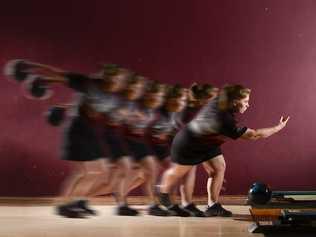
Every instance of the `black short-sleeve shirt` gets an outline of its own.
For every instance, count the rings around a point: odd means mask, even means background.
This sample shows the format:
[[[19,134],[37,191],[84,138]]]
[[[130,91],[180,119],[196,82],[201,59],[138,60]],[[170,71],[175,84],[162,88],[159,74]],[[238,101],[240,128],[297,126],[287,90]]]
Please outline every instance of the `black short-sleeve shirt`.
[[[224,143],[227,137],[228,138],[236,139],[246,132],[247,127],[242,126],[238,126],[234,116],[233,112],[229,111],[223,111],[219,109],[218,104],[218,99],[214,99],[204,106],[196,116],[188,125],[189,129],[198,136],[206,137],[211,143],[220,144]]]
[[[223,122],[220,131],[220,133],[224,135],[233,139],[236,139],[243,135],[246,132],[247,128],[248,127],[239,127],[238,128],[237,123],[232,113],[227,112],[222,115],[223,117]]]
[[[74,90],[79,93],[78,106],[85,104],[89,105],[95,112],[102,114],[108,114],[115,109],[121,106],[122,100],[120,96],[116,93],[109,93],[104,91],[102,87],[104,82],[102,79],[95,79],[80,73],[69,72],[64,75],[67,81],[67,85]]]

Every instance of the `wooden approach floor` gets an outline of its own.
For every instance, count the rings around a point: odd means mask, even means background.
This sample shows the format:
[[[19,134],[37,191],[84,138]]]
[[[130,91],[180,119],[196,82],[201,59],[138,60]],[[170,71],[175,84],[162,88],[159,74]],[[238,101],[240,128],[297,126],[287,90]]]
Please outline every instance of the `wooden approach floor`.
[[[114,212],[115,207],[110,199],[100,199],[96,198],[91,200],[92,207],[98,211],[99,215],[95,217],[80,219],[74,219],[64,218],[56,215],[54,207],[55,203],[59,203],[63,200],[56,198],[2,198],[0,200],[0,237],[103,237],[217,237],[221,236],[226,237],[265,236],[262,234],[254,234],[248,233],[247,227],[251,224],[249,212],[249,206],[245,206],[245,197],[230,197],[222,200],[225,207],[234,213],[234,217],[230,218],[197,218],[191,217],[187,218],[175,217],[160,217],[150,216],[146,214],[146,206],[138,203],[144,203],[144,199],[140,198],[131,199],[131,205],[141,211],[141,215],[136,217],[128,217],[116,216]],[[195,200],[198,203],[206,203],[204,198]],[[205,204],[199,206],[203,211],[205,208]],[[271,236],[288,236],[290,235],[268,235]],[[294,234],[290,236],[303,236]]]
[[[68,219],[55,215],[53,206],[14,206],[0,206],[0,237],[82,237],[152,237],[209,237],[224,236],[231,237],[254,236],[263,236],[259,234],[251,234],[247,232],[247,227],[251,222],[234,220],[233,218],[199,218],[161,217],[157,217],[146,215],[146,206],[134,206],[143,212],[141,216],[133,217],[123,217],[114,215],[114,206],[110,205],[104,206],[99,205],[93,206],[100,214],[96,217],[81,219]],[[226,206],[236,214],[248,214],[248,206]]]

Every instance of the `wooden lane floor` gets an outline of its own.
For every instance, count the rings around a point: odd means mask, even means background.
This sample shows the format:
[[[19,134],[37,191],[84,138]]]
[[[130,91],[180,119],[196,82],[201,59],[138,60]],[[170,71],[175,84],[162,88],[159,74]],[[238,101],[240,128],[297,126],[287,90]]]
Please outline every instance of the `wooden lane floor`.
[[[232,218],[195,218],[191,217],[187,218],[175,217],[159,217],[149,216],[145,214],[146,206],[133,206],[142,211],[142,215],[135,217],[128,217],[116,216],[114,213],[114,206],[110,205],[94,205],[93,207],[99,212],[99,216],[83,219],[68,219],[55,215],[53,206],[49,205],[43,206],[38,206],[34,205],[30,206],[8,206],[2,205],[0,208],[0,237],[78,237],[82,236],[87,237],[182,237],[215,237],[219,236],[230,237],[259,236],[264,236],[261,234],[249,234],[247,229],[251,222],[242,220],[241,219],[249,217],[249,206],[225,206],[235,213],[239,220],[235,220]],[[200,206],[201,210],[206,206]]]

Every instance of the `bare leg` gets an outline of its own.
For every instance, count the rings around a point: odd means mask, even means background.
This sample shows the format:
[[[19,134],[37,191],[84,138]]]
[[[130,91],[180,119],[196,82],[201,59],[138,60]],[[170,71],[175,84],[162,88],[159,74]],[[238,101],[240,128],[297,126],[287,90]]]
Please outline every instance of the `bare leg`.
[[[66,178],[62,185],[61,190],[61,195],[64,197],[69,198],[71,195],[75,187],[76,187],[80,180],[84,178],[85,174],[85,170],[81,162],[72,162],[71,167],[71,172],[67,178],[66,176]]]
[[[126,201],[127,192],[128,188],[126,184],[127,184],[127,179],[131,178],[130,177],[131,167],[131,163],[129,159],[129,157],[123,157],[123,158],[118,161],[117,160],[117,165],[120,171],[115,183],[114,184],[114,188],[116,195],[117,201],[119,205],[126,204],[127,200]]]
[[[152,204],[156,203],[155,196],[154,188],[156,183],[157,175],[157,168],[156,170],[157,165],[154,157],[152,156],[147,156],[145,159],[140,162],[140,164],[144,171],[145,180],[144,184],[144,188],[145,192],[148,196],[150,200],[151,204]]]
[[[189,166],[185,165],[173,164],[172,167],[167,170],[163,175],[162,180],[162,184],[160,190],[159,198],[161,204],[168,208],[168,209],[172,214],[173,215],[185,217],[191,216],[191,212],[185,210],[181,208],[177,205],[174,205],[173,201],[170,200],[170,194],[175,186],[185,175],[189,173],[193,166],[187,165]]]
[[[193,194],[195,185],[196,175],[196,171],[197,167],[195,165],[190,171],[184,178],[183,182],[180,186],[181,201],[183,206],[187,206],[188,204],[192,203]]]
[[[207,186],[208,202],[208,206],[210,206],[214,204],[214,201],[213,203],[211,193],[211,189],[212,181],[213,183],[212,177],[209,177],[207,181]]]
[[[207,210],[205,211],[205,215],[208,216],[215,216],[230,217],[232,216],[232,212],[223,208],[219,202],[219,198],[220,192],[221,191],[224,180],[225,169],[226,167],[225,161],[223,155],[221,155],[216,157],[209,160],[206,164],[210,165],[214,171],[212,177],[213,178],[208,181],[208,185],[210,196]]]
[[[214,203],[211,198],[211,191],[212,179],[214,174],[214,170],[210,164],[208,163],[210,162],[205,162],[204,161],[203,166],[205,170],[208,174],[207,186],[208,202],[208,206],[212,206]]]
[[[196,172],[197,166],[194,166],[188,174],[184,176],[183,182],[180,187],[181,198],[182,206],[185,208],[183,209],[189,212],[191,216],[200,217],[205,217],[205,216],[204,212],[199,209],[193,202],[193,195],[195,184],[196,176]]]
[[[158,200],[156,199],[155,190],[155,186],[159,169],[159,166],[155,156],[147,156],[142,160],[139,163],[142,168],[144,176],[144,190],[150,201],[149,205],[148,212],[149,215],[160,216],[165,216],[169,215],[169,212],[165,210],[160,208],[158,204]]]
[[[93,197],[105,195],[113,193],[113,189],[114,185],[117,181],[120,172],[117,166],[116,165],[108,168],[107,174],[102,174],[99,176],[97,181],[95,182],[88,195],[91,197]]]
[[[168,157],[163,160],[163,161],[156,159],[156,163],[159,164],[159,171],[157,172],[156,187],[157,187],[159,191],[160,190],[161,184],[161,182],[162,176],[165,171],[166,170],[170,167],[171,163],[170,159],[168,158],[170,157]]]
[[[165,171],[165,172],[162,177],[161,192],[164,193],[170,193],[172,189],[176,184],[176,183],[180,181],[181,178],[185,175],[191,170],[193,166],[187,165],[185,165],[173,164],[172,167]]]
[[[131,177],[133,178],[127,180],[127,185],[128,189],[127,194],[136,188],[144,184],[146,178],[144,173],[143,169],[139,168],[135,168],[137,169],[132,169],[131,173]]]
[[[217,203],[219,199],[220,192],[223,184],[226,166],[224,158],[222,155],[220,155],[206,162],[205,166],[209,165],[214,171],[213,177],[208,182],[208,193],[210,193],[209,201],[215,203]]]
[[[99,175],[105,172],[104,169],[105,171],[104,163],[100,160],[95,161],[75,162],[72,162],[72,173],[66,180],[63,185],[62,190],[62,195],[66,197],[86,196],[88,193],[93,184]]]
[[[88,207],[87,202],[85,199],[91,188],[100,174],[104,173],[104,167],[101,165],[104,164],[102,160],[95,161],[72,162],[73,170],[73,175],[69,176],[65,183],[63,194],[69,199],[73,199],[75,198],[80,200],[73,201],[66,204],[57,206],[57,210],[58,214],[63,216],[75,218],[81,218],[85,215],[96,215],[96,212]]]
[[[104,161],[102,165],[103,167],[103,171],[97,178],[89,191],[88,196],[93,197],[97,196],[102,195],[108,194],[112,192],[112,189],[111,191],[109,190],[113,187],[109,188],[111,185],[111,183],[115,178],[116,177],[117,165],[110,162],[109,159],[103,159],[103,161]]]
[[[105,165],[103,161],[104,160],[96,160],[98,161],[81,162],[84,164],[82,164],[84,175],[77,183],[73,189],[71,194],[69,195],[74,196],[89,196],[89,191],[90,193],[91,189],[96,182],[99,178],[104,176],[104,174],[108,173]]]

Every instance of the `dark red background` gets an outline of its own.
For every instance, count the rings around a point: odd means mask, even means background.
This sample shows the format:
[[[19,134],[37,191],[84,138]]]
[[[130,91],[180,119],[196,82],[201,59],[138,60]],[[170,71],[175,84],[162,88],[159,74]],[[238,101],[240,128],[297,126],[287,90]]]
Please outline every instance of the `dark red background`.
[[[268,139],[254,142],[240,141],[225,144],[224,149],[227,162],[227,194],[245,194],[252,181],[259,180],[269,183],[275,189],[316,189],[315,107],[316,91],[316,2],[312,0],[216,1],[205,0],[105,1],[46,1],[33,0],[2,2],[0,18],[0,64],[3,65],[8,59],[22,58],[63,67],[70,70],[89,72],[97,71],[97,63],[112,62],[129,67],[149,77],[163,82],[189,84],[193,82],[206,82],[221,86],[226,83],[242,83],[252,89],[250,110],[240,118],[242,123],[253,128],[275,125],[281,115],[290,115],[291,119],[287,128],[280,133]],[[62,130],[51,127],[45,123],[42,114],[53,102],[62,102],[69,98],[70,91],[57,87],[56,96],[50,101],[34,101],[23,98],[18,85],[1,76],[0,113],[1,130],[0,143],[0,196],[22,196],[53,195],[57,194],[61,183],[69,171],[67,163],[59,160],[59,152]],[[196,193],[204,196],[206,179],[204,172],[200,168],[197,182]]]

